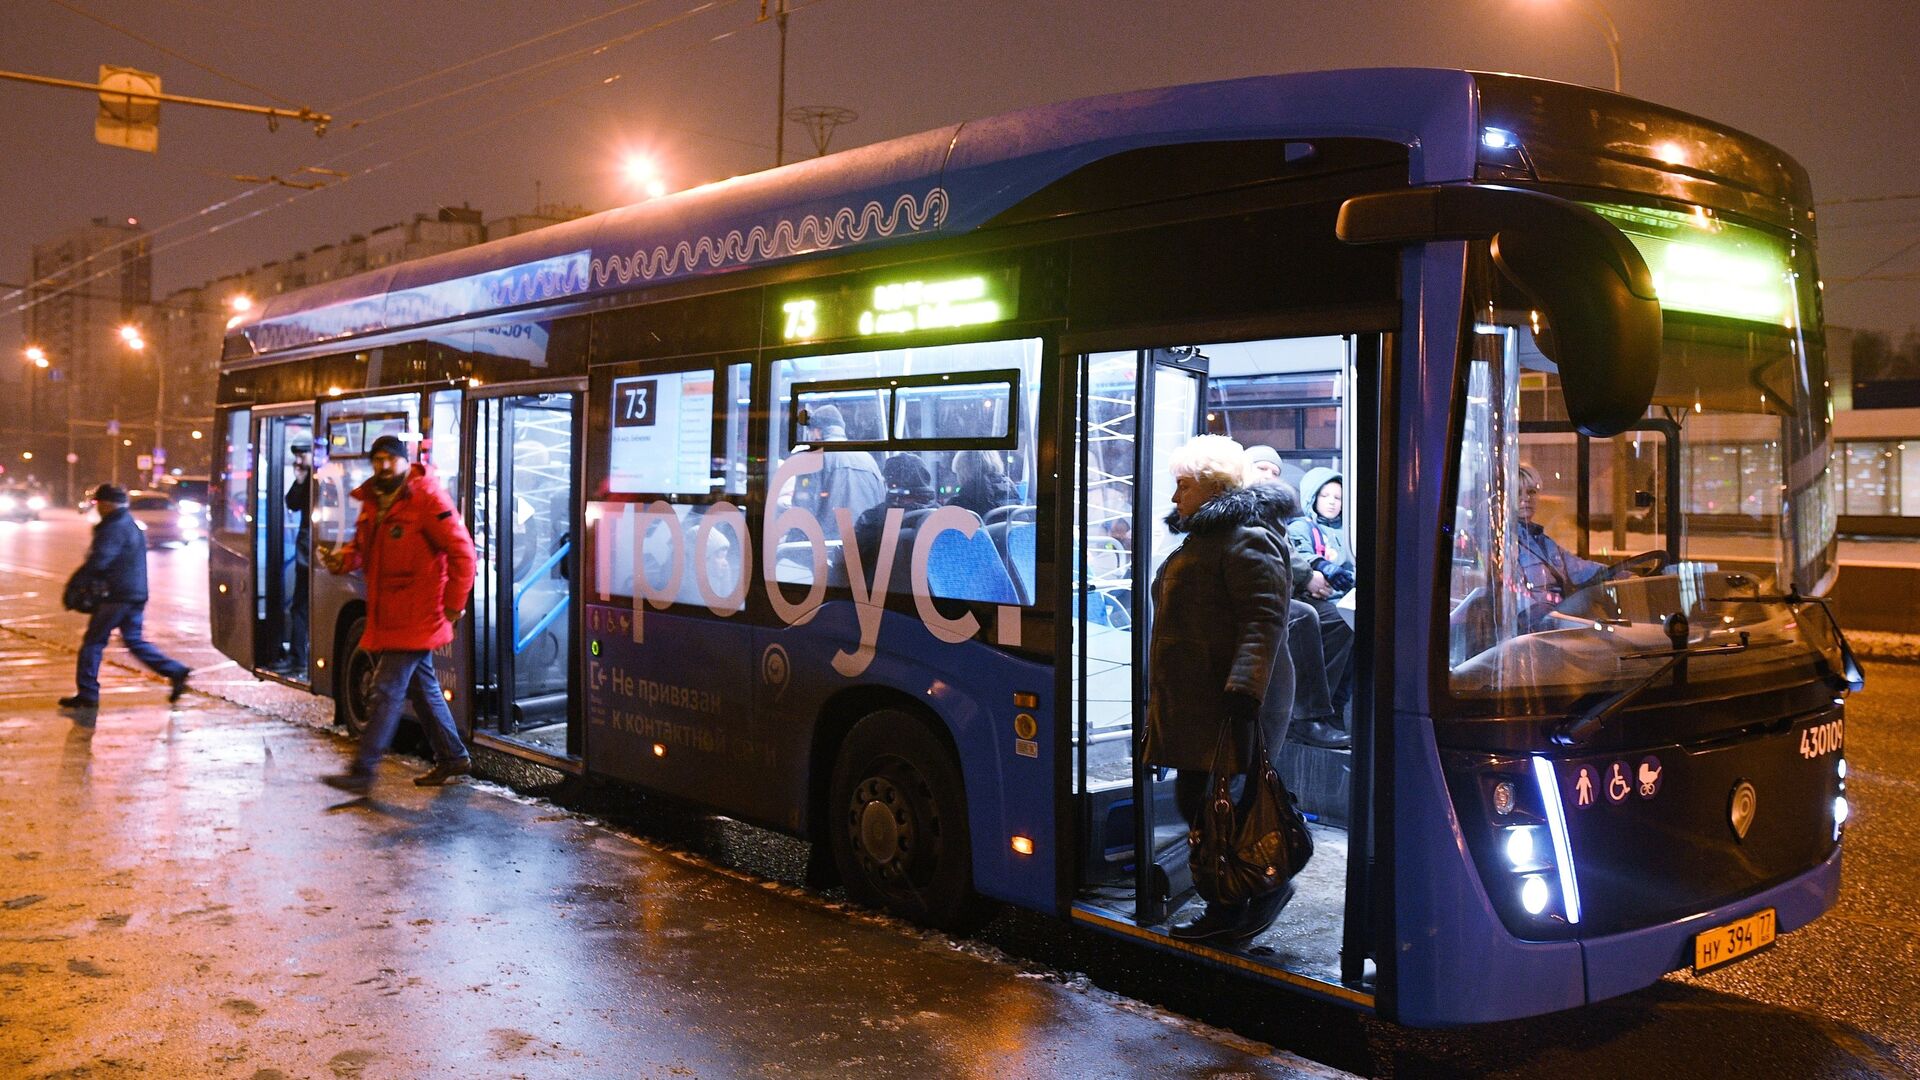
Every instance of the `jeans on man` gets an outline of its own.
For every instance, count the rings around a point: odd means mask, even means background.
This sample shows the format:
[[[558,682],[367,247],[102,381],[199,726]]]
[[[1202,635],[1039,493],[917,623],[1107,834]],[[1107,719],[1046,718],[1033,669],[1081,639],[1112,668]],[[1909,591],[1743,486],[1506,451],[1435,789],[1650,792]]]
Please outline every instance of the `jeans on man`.
[[[404,701],[411,700],[439,763],[453,762],[468,756],[437,679],[431,651],[390,651],[377,652],[370,693],[368,722],[361,736],[354,772],[370,775],[393,739]]]
[[[144,603],[101,603],[92,614],[79,653],[76,672],[76,684],[79,698],[98,700],[100,688],[98,673],[110,636],[117,629],[124,645],[141,663],[162,676],[173,678],[188,672],[187,666],[169,657],[143,637]]]

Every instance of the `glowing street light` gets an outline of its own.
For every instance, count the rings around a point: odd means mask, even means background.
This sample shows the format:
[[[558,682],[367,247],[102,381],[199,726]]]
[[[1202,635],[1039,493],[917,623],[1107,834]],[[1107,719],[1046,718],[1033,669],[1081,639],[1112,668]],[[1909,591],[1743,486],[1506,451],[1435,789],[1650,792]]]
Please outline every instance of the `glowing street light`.
[[[146,344],[139,328],[130,324],[120,326],[118,333],[121,339],[128,347],[136,351],[143,350]]]
[[[630,152],[624,159],[622,169],[629,184],[650,198],[657,198],[667,193],[667,186],[654,159],[648,155]]]
[[[38,346],[28,346],[24,351],[24,357],[36,367],[44,370],[50,366],[50,361],[43,349]]]
[[[228,305],[231,310],[237,313],[243,313],[251,310],[254,302],[250,295],[239,293],[228,298]]]
[[[1612,63],[1613,89],[1616,93],[1622,92],[1621,38],[1616,25],[1608,10],[1597,0],[1566,0],[1580,6],[1587,15],[1602,31],[1608,46]]]

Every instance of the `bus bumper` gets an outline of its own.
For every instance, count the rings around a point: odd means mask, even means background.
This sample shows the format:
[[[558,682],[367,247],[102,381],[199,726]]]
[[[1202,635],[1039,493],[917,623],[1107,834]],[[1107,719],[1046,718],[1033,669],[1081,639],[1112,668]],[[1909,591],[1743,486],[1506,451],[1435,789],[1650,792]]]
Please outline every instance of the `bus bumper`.
[[[1695,935],[1771,907],[1777,910],[1777,932],[1783,934],[1812,922],[1836,902],[1840,886],[1842,847],[1837,847],[1825,862],[1801,875],[1756,894],[1682,920],[1581,941],[1588,1002],[1598,1001],[1645,987],[1671,971],[1692,965]]]

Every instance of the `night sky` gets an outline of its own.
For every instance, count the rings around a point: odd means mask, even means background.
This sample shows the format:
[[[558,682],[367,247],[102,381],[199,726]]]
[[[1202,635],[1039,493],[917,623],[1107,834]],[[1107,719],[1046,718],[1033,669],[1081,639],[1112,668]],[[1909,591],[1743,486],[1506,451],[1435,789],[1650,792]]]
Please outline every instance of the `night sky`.
[[[616,164],[629,149],[654,153],[675,188],[771,165],[777,40],[773,23],[755,23],[758,0],[550,0],[544,3],[426,0],[397,3],[204,0],[17,0],[0,6],[0,68],[91,81],[102,62],[160,72],[168,92],[252,103],[307,105],[338,117],[324,140],[295,123],[270,134],[261,118],[166,105],[157,156],[95,144],[91,95],[0,81],[0,296],[26,277],[31,244],[99,216],[136,217],[154,230],[155,296],[447,205],[470,203],[492,217],[530,209],[537,198],[603,209],[633,198]],[[1120,90],[1286,71],[1388,65],[1484,68],[1603,85],[1612,79],[1603,33],[1569,0],[1347,0],[1179,3],[946,0],[791,0],[788,105],[844,105],[860,115],[834,137],[836,150],[1019,107]],[[1782,147],[1809,168],[1821,203],[1920,193],[1920,4],[1912,0],[1606,0],[1623,38],[1625,91],[1749,131]],[[1821,206],[1820,241],[1830,323],[1901,332],[1920,323],[1920,198]],[[312,193],[235,182],[233,174],[293,176],[304,165],[348,171],[353,179]],[[0,348],[16,354],[22,329],[17,298],[0,305]],[[498,56],[487,55],[599,14],[606,18]],[[807,133],[788,126],[788,157],[812,153]]]

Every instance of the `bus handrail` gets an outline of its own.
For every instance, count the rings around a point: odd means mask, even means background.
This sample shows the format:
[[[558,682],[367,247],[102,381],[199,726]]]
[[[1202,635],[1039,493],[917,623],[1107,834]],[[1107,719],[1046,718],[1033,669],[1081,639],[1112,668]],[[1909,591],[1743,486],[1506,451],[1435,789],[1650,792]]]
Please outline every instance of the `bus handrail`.
[[[549,571],[570,553],[571,543],[570,539],[561,543],[552,555],[540,564],[514,592],[512,600],[512,624],[514,643],[514,654],[519,656],[542,633],[569,608],[570,596],[563,596],[538,622],[523,638],[519,633],[520,615],[520,604],[527,592]]]

